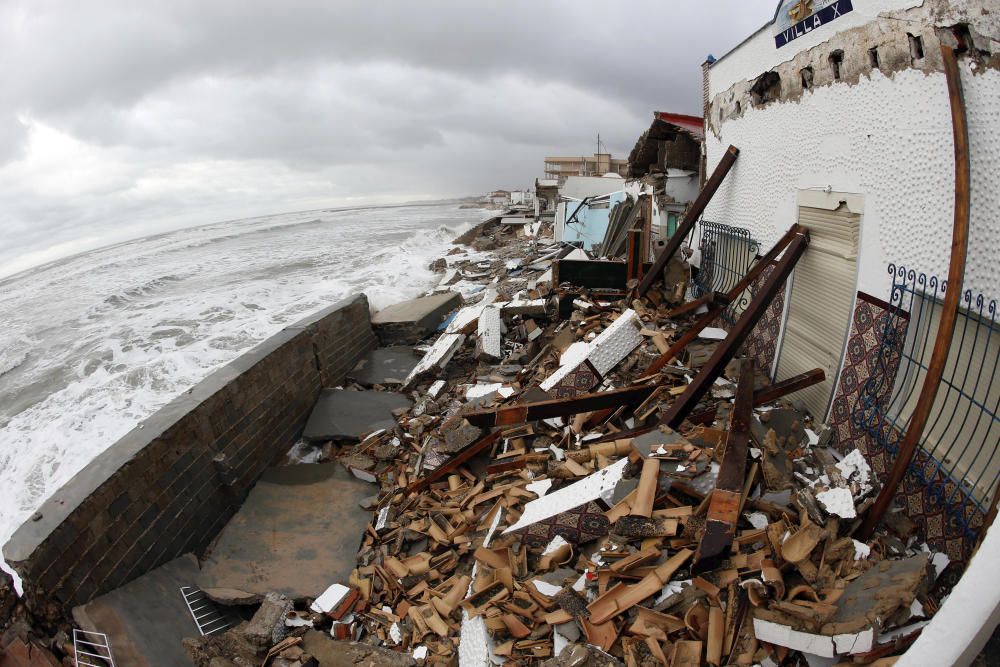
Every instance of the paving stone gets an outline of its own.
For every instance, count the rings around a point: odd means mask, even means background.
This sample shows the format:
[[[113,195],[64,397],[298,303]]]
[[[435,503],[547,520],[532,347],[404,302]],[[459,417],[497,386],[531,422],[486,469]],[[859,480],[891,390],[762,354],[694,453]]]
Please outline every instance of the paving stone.
[[[193,554],[186,554],[157,568],[113,591],[73,609],[74,620],[85,630],[105,633],[108,637],[117,664],[141,666],[180,665],[188,664],[188,658],[182,647],[182,639],[200,636],[180,592],[180,586],[194,586],[199,573],[198,561]]]
[[[214,548],[203,564],[197,585],[203,589],[235,589],[263,596],[273,591],[294,599],[319,596],[331,583],[347,582],[354,567],[356,554],[371,515],[358,504],[372,493],[371,485],[355,478],[338,463],[281,466],[267,470],[250,493],[240,510],[223,529]]]
[[[376,384],[383,385],[400,385],[418,363],[420,358],[410,346],[393,346],[374,349],[358,362],[354,369],[348,373],[348,378],[366,387],[370,387]]]
[[[303,438],[308,441],[347,440],[360,440],[363,435],[374,430],[393,427],[397,423],[391,412],[399,408],[409,408],[413,402],[401,394],[390,392],[362,391],[335,389],[322,391],[304,429]]]

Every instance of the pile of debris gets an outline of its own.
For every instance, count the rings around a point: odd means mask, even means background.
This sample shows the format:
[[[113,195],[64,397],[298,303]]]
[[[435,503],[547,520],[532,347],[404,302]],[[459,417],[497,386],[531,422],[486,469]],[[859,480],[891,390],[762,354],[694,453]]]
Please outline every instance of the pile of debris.
[[[367,434],[357,444],[325,449],[358,477],[378,483],[380,491],[368,504],[373,511],[350,580],[335,583],[304,611],[285,610],[309,631],[379,647],[424,664],[584,664],[673,665],[832,664],[839,655],[866,664],[903,651],[938,607],[929,591],[947,559],[917,546],[912,523],[891,514],[888,530],[862,542],[852,537],[878,491],[876,480],[859,450],[843,456],[829,445],[830,432],[787,396],[824,378],[820,370],[774,385],[740,350],[754,307],[766,306],[766,285],[728,333],[716,325],[733,295],[714,295],[684,304],[687,267],[678,259],[664,269],[665,282],[638,297],[635,280],[619,292],[552,283],[559,259],[588,260],[583,252],[497,226],[492,239],[502,255],[461,261],[462,250],[447,258],[445,277],[467,300],[424,341],[422,358],[398,384],[412,397],[413,406],[395,411],[396,424]],[[803,231],[799,227],[774,248],[738,288],[735,297],[771,263],[779,274]],[[275,664],[305,664],[284,649]]]

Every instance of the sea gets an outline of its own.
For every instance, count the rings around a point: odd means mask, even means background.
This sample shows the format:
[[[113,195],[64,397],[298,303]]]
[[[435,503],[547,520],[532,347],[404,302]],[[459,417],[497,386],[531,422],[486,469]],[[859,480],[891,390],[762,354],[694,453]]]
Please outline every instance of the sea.
[[[491,215],[483,209],[461,209],[456,201],[411,205],[315,210],[209,224],[135,240],[81,254],[0,279],[0,481],[0,544],[53,493],[93,458],[165,404],[237,356],[288,325],[347,296],[364,291],[374,309],[421,294],[440,279],[427,265],[449,251],[456,236]]]

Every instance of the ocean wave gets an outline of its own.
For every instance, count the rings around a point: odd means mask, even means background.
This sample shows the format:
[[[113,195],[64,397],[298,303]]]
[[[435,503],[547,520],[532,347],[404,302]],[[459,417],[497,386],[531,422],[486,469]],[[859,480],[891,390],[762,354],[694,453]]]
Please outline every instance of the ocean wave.
[[[0,337],[0,397],[31,385],[33,398],[0,426],[0,485],[9,501],[0,505],[0,544],[47,498],[94,457],[164,405],[249,348],[292,323],[353,293],[366,292],[374,309],[418,295],[438,280],[428,264],[451,249],[451,239],[479,222],[480,212],[441,205],[389,209],[365,208],[349,212],[291,214],[234,221],[121,244],[49,266],[28,280],[10,282],[0,305],[11,324]],[[218,243],[203,243],[207,237],[226,238]]]

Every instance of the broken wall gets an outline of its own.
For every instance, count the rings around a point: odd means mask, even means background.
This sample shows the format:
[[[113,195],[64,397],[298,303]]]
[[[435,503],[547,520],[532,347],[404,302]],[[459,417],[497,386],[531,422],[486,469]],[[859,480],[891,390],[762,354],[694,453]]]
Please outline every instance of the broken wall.
[[[262,472],[294,444],[322,387],[339,383],[360,358],[377,344],[370,322],[368,300],[363,294],[334,305],[287,328],[220,369],[160,410],[101,454],[50,498],[33,517],[18,529],[4,548],[4,558],[21,574],[30,604],[51,600],[64,607],[80,604],[119,586],[184,553],[202,551],[232,515]]]

